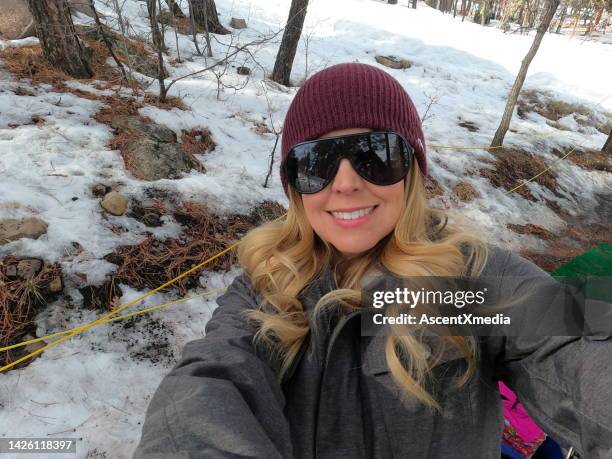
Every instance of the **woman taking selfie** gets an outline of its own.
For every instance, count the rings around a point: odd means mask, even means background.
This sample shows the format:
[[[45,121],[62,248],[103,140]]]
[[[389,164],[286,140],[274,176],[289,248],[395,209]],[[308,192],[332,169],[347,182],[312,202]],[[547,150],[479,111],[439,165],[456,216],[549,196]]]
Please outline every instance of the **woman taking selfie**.
[[[553,278],[529,261],[488,243],[477,233],[446,222],[444,211],[428,208],[423,181],[427,174],[426,148],[420,120],[412,101],[398,81],[380,69],[365,64],[349,63],[331,66],[308,79],[298,91],[288,111],[283,128],[281,178],[290,202],[286,221],[268,223],[250,231],[239,245],[238,256],[243,271],[220,298],[203,338],[187,343],[180,361],[163,380],[150,402],[135,458],[247,458],[499,458],[503,422],[499,380],[513,390],[540,427],[565,447],[574,446],[585,458],[612,457],[612,347],[609,336],[599,338],[528,336],[361,336],[362,289],[368,277],[383,270],[397,276],[498,276],[515,297],[529,292],[533,282],[550,282]],[[540,305],[514,305],[516,318],[528,320]]]

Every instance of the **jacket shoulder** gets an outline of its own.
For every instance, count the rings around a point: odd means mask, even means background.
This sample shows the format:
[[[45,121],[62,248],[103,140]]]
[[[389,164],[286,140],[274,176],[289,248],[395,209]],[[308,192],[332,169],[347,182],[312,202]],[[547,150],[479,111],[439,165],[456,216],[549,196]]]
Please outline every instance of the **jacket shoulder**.
[[[489,254],[482,274],[484,276],[507,277],[505,276],[528,277],[550,277],[550,274],[545,271],[534,263],[512,250],[488,243]]]

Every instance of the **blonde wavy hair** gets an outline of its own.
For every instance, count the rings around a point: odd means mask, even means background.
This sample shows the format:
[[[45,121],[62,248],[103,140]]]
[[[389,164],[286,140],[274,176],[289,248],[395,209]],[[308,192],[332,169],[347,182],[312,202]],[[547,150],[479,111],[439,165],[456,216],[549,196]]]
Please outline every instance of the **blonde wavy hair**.
[[[256,324],[255,344],[267,345],[280,361],[279,381],[292,363],[311,332],[316,333],[316,317],[326,308],[338,308],[344,312],[361,308],[361,283],[373,268],[382,267],[399,277],[410,276],[465,276],[471,279],[480,275],[488,257],[487,244],[461,215],[428,207],[423,177],[414,159],[406,181],[404,196],[404,207],[394,230],[368,251],[344,262],[336,249],[315,233],[306,217],[300,195],[289,187],[290,206],[285,221],[270,222],[251,230],[243,239],[238,249],[238,258],[253,287],[265,302],[260,308],[247,310],[247,317]],[[428,406],[437,409],[441,408],[424,386],[434,362],[424,351],[424,347],[418,335],[387,336],[385,351],[387,364],[393,378],[407,396],[411,396]],[[310,318],[298,298],[299,293],[316,277],[327,264],[332,264],[337,288],[319,299]],[[477,347],[474,337],[465,336],[443,336],[443,347],[452,346],[459,350],[467,363],[467,368],[458,380],[459,385],[465,384],[476,371]]]

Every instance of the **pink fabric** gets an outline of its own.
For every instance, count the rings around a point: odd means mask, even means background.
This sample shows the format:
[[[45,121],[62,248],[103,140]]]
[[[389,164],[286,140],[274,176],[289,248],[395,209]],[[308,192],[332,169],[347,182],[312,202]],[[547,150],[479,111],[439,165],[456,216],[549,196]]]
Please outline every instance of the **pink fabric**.
[[[505,421],[505,426],[502,441],[520,453],[527,457],[531,457],[539,446],[544,442],[546,435],[542,429],[540,429],[530,417],[524,408],[518,401],[515,393],[508,388],[504,383],[499,382],[499,390],[503,397],[502,401]]]

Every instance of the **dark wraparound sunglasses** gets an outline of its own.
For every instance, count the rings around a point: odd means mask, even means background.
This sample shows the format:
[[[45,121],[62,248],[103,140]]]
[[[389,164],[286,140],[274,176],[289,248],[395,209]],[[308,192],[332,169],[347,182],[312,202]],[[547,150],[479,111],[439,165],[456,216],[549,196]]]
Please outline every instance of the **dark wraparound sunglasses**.
[[[365,180],[376,185],[391,185],[403,180],[409,171],[414,151],[413,147],[399,134],[392,132],[375,131],[304,142],[296,145],[288,152],[284,167],[288,183],[299,193],[308,194],[317,193],[323,189],[335,178],[341,158],[347,158],[356,172]]]

